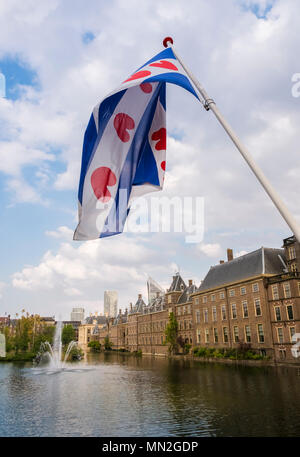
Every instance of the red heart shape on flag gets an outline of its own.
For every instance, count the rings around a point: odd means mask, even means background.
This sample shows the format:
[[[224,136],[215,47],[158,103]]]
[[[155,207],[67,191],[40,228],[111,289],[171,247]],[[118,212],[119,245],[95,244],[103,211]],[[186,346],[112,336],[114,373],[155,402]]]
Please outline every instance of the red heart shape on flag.
[[[161,167],[165,172],[166,166],[166,161],[162,161],[161,163]]]
[[[111,198],[111,194],[107,186],[114,186],[117,181],[116,176],[110,168],[106,167],[100,167],[95,169],[91,176],[91,184],[95,195],[97,199],[102,201],[104,203],[108,202]]]
[[[140,86],[141,90],[145,93],[151,93],[152,91],[152,86],[151,84],[146,82],[147,83],[144,83],[140,84]]]
[[[125,83],[134,80],[146,77],[147,76],[151,75],[151,72],[147,70],[143,70],[145,71],[139,71],[135,73],[129,78],[122,83]]]
[[[115,116],[114,121],[114,127],[118,136],[122,142],[128,142],[130,139],[130,135],[127,130],[131,130],[135,128],[135,123],[133,119],[127,114],[123,113],[119,113]]]
[[[156,62],[155,62],[149,65],[155,67],[159,67],[172,70],[178,71],[178,68],[172,63],[168,61],[163,60]]]
[[[166,128],[162,128],[152,134],[151,139],[154,141],[158,141],[155,146],[155,149],[159,151],[160,150],[165,150],[166,148]]]

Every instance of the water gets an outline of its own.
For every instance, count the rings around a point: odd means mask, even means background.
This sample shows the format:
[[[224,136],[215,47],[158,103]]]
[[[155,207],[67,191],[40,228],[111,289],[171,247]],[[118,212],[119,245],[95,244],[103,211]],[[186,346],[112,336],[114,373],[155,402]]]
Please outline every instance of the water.
[[[53,341],[52,347],[49,342],[42,343],[40,351],[42,370],[45,370],[49,372],[54,372],[64,370],[66,367],[66,363],[71,351],[78,344],[74,341],[71,341],[68,345],[63,360],[62,359],[62,322],[58,321],[56,325]],[[42,364],[48,361],[48,364],[44,365]]]
[[[194,436],[300,436],[300,378],[295,368],[251,367],[238,367],[189,361],[181,361],[147,357],[137,358],[120,354],[89,355],[88,360],[75,363],[67,363],[64,370],[50,373],[40,368],[34,368],[29,364],[0,363],[0,436]]]

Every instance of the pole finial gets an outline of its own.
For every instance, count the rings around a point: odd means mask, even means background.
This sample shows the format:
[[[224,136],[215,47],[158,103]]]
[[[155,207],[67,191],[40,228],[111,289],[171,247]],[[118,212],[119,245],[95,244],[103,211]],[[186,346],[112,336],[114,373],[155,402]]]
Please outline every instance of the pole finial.
[[[163,41],[163,44],[166,49],[168,46],[169,41],[172,45],[173,44],[173,40],[172,37],[165,37]]]

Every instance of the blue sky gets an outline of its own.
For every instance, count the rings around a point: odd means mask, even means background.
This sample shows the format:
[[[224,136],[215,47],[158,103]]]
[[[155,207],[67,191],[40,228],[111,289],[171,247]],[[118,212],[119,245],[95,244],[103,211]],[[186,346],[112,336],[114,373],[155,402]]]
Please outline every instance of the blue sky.
[[[83,134],[93,106],[135,69],[161,50],[161,42],[165,35],[173,35],[178,50],[192,70],[200,79],[249,148],[296,218],[300,221],[299,200],[300,165],[298,144],[299,100],[291,96],[291,75],[299,70],[296,57],[299,47],[299,4],[293,0],[261,1],[241,0],[216,1],[191,1],[187,10],[180,1],[150,2],[129,1],[97,2],[46,0],[38,4],[25,0],[21,4],[14,1],[4,6],[0,20],[0,70],[6,79],[6,98],[0,98],[0,193],[1,220],[0,314],[19,312],[21,306],[32,312],[51,315],[61,313],[67,318],[72,306],[83,305],[87,311],[102,310],[104,289],[118,289],[121,307],[125,308],[141,292],[146,293],[146,279],[149,274],[165,287],[169,285],[173,273],[178,267],[186,280],[192,278],[198,285],[210,266],[225,258],[227,247],[232,247],[237,256],[262,246],[277,247],[290,232],[216,121],[188,94],[176,87],[167,87],[168,151],[165,187],[162,196],[203,196],[205,200],[205,236],[201,243],[191,245],[185,244],[185,234],[123,234],[109,240],[81,243],[71,241],[77,221],[77,191]]]

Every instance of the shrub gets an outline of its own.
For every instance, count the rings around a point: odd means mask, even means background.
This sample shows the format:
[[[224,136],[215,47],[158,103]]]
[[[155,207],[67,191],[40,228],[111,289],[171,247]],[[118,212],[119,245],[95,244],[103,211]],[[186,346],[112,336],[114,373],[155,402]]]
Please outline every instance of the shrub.
[[[93,353],[94,352],[100,352],[101,350],[101,345],[99,341],[91,341],[88,343],[88,347],[90,347]]]

